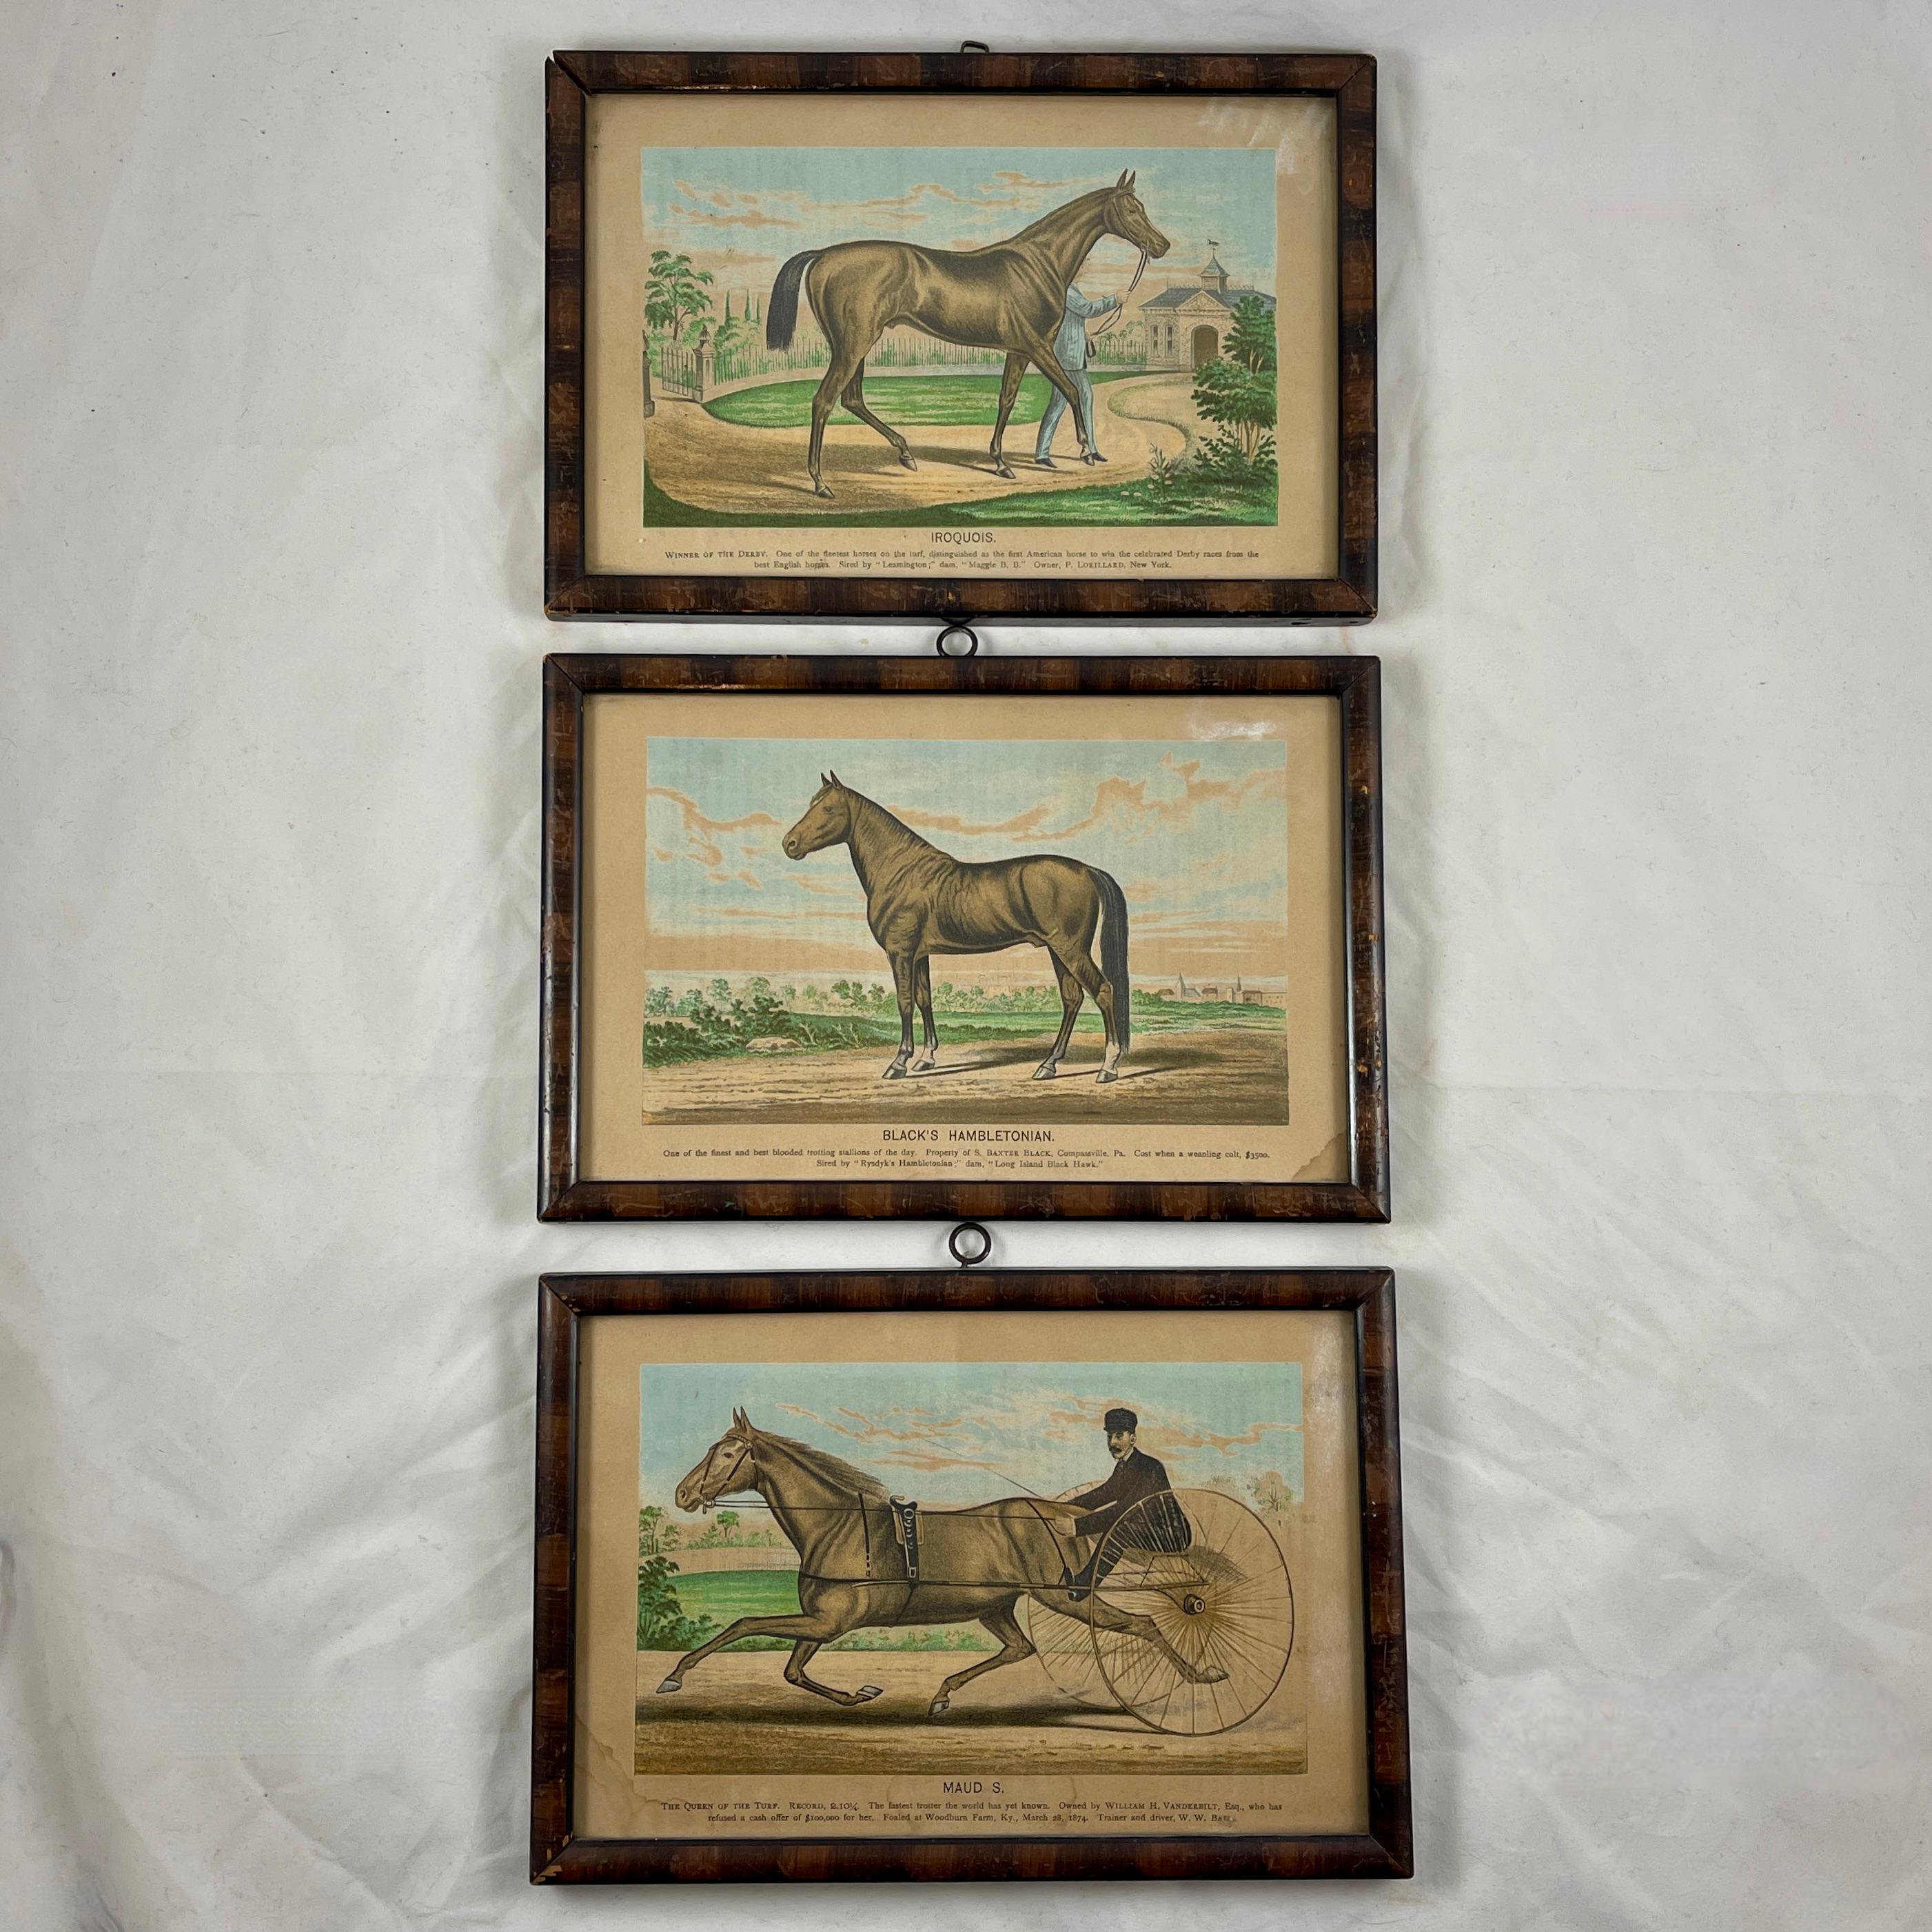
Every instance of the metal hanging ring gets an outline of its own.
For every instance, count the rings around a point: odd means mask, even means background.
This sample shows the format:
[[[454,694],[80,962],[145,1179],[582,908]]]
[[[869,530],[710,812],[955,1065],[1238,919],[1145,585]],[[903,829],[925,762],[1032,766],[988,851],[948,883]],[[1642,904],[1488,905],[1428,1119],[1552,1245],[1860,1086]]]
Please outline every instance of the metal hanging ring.
[[[970,623],[962,620],[950,623],[941,630],[935,641],[935,650],[940,656],[949,658],[969,658],[977,655],[980,644],[976,633]],[[968,648],[958,651],[948,650],[946,640],[956,633],[963,634],[968,641]]]
[[[959,51],[962,53],[974,52],[991,53],[990,46],[982,41],[967,39],[961,43]]]
[[[968,1221],[959,1223],[950,1231],[947,1239],[948,1250],[961,1269],[968,1269],[984,1263],[989,1257],[993,1244],[990,1232],[980,1222]],[[965,1248],[962,1246],[962,1237],[977,1236],[976,1252],[970,1251],[972,1246],[970,1239]]]

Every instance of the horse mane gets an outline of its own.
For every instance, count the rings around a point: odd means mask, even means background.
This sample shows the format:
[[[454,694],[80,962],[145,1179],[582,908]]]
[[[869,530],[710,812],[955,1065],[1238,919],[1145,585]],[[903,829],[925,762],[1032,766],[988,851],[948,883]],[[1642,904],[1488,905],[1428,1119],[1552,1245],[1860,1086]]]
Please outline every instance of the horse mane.
[[[1086,204],[1105,202],[1118,191],[1118,184],[1087,191],[1048,212],[1003,242],[990,245],[1004,246],[1034,238],[1040,232],[1051,228],[1057,230],[1069,212]]]
[[[768,1430],[757,1430],[758,1439],[776,1443],[794,1454],[814,1471],[850,1486],[870,1500],[884,1502],[890,1494],[886,1486],[876,1478],[830,1452]]]
[[[940,850],[908,826],[886,807],[842,784],[840,788],[854,804],[867,808],[883,823],[881,828],[886,837],[880,856],[890,856],[912,848],[936,851]]]

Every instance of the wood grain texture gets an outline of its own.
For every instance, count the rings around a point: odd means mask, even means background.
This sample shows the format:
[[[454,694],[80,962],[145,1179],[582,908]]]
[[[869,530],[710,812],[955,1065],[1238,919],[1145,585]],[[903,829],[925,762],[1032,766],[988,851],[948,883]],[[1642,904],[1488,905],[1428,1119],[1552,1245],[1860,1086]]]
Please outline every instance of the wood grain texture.
[[[1379,661],[1373,657],[1086,658],[692,657],[609,654],[550,656],[545,660],[538,1218],[546,1220],[705,1217],[1038,1216],[1387,1221],[1390,1211],[1382,901]],[[790,1181],[631,1180],[590,1178],[579,1174],[578,1126],[584,1082],[579,1016],[582,938],[582,718],[586,695],[623,692],[967,694],[1320,694],[1340,701],[1342,740],[1343,898],[1350,1162],[1346,1180],[1266,1184],[950,1180]]]
[[[537,1540],[530,1876],[533,1883],[1097,1879],[1402,1878],[1413,1874],[1394,1279],[1387,1270],[1094,1274],[961,1270],[872,1274],[554,1275],[539,1282],[536,1490]],[[926,1308],[956,1310],[1323,1310],[1352,1312],[1355,1322],[1364,1640],[1365,1743],[1370,1771],[1370,1828],[1363,1834],[1275,1837],[700,1841],[581,1839],[572,1833],[578,1334],[580,1322],[607,1315],[902,1311]]]
[[[1375,60],[1364,54],[918,54],[557,52],[547,64],[546,414],[544,610],[553,619],[957,620],[979,617],[1352,623],[1372,618],[1377,606]],[[1337,110],[1339,566],[1334,576],[1259,580],[1070,580],[1062,578],[798,578],[589,573],[585,554],[586,424],[584,323],[587,304],[585,220],[587,100],[591,93],[862,92],[963,93],[976,91],[1279,95],[1334,98]]]

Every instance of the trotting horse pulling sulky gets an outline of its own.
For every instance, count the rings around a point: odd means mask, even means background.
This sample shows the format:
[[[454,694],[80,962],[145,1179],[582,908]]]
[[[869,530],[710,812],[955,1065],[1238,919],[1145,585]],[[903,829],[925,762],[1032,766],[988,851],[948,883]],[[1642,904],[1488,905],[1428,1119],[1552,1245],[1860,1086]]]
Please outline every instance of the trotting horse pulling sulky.
[[[794,1644],[782,1676],[794,1687],[848,1707],[882,1695],[874,1684],[845,1690],[812,1678],[806,1667],[822,1646],[858,1629],[978,1621],[1000,1643],[998,1652],[947,1676],[928,1702],[928,1715],[943,1716],[956,1692],[976,1678],[1036,1654],[1062,1693],[1079,1702],[1124,1712],[1154,1730],[1208,1736],[1243,1724],[1268,1703],[1285,1673],[1293,1642],[1293,1594],[1279,1544],[1260,1518],[1218,1490],[1165,1491],[1134,1504],[1097,1539],[1072,1534],[1078,1505],[1030,1496],[918,1512],[915,1543],[902,1542],[894,1519],[910,1511],[874,1477],[828,1453],[755,1427],[742,1409],[676,1489],[680,1510],[707,1512],[725,1496],[758,1495],[800,1556],[797,1613],[742,1617],[674,1663],[658,1690],[676,1693],[689,1672],[721,1649],[748,1637],[780,1637]],[[1074,1580],[1081,1557],[1099,1540],[1090,1588]]]
[[[1120,237],[1142,251],[1133,280],[1137,284],[1148,260],[1163,257],[1171,244],[1152,224],[1134,190],[1135,174],[1124,170],[1113,187],[1090,191],[1053,211],[1012,237],[973,250],[935,250],[897,240],[866,239],[797,254],[783,263],[773,285],[766,316],[766,344],[781,351],[791,346],[802,286],[828,341],[830,364],[813,398],[808,466],[814,496],[830,496],[821,474],[824,429],[832,409],[840,404],[886,439],[904,468],[916,468],[906,438],[874,413],[864,401],[864,359],[888,328],[905,324],[955,345],[1004,350],[1006,361],[990,454],[1001,477],[1014,476],[1003,454],[1003,437],[1028,362],[1034,364],[1066,401],[1079,431],[1084,462],[1095,461],[1074,385],[1051,346],[1066,309],[1067,292],[1088,255],[1103,234]]]

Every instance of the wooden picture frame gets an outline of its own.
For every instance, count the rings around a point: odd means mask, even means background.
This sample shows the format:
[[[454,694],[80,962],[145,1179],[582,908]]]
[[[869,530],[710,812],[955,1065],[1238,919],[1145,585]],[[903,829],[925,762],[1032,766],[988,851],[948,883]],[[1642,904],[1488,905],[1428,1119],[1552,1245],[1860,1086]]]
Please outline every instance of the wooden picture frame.
[[[1386,1221],[1390,1196],[1383,970],[1378,661],[1372,657],[1025,659],[683,657],[650,655],[552,656],[545,661],[542,914],[539,1218],[547,1220],[719,1216],[1078,1216]],[[1054,728],[1083,738],[1090,730],[1104,740],[1108,702],[1161,700],[1150,716],[1164,731],[1170,722],[1191,720],[1181,734],[1190,739],[1178,750],[1191,761],[1204,735],[1239,739],[1276,729],[1256,720],[1305,716],[1294,708],[1305,698],[1332,700],[1334,706],[1305,715],[1310,728],[1340,734],[1320,740],[1326,764],[1306,760],[1307,822],[1323,826],[1324,851],[1311,851],[1305,862],[1321,869],[1320,892],[1309,902],[1331,923],[1304,920],[1304,944],[1318,949],[1307,982],[1306,1102],[1288,1099],[1288,1033],[1285,1030],[1278,1076],[1256,1074],[1262,1111],[1214,1111],[1210,1086],[1190,1087],[1186,1104],[1192,1112],[1151,1111],[1138,1098],[1096,1125],[1034,1137],[1051,1144],[1036,1178],[994,1161],[983,1148],[951,1149],[946,1164],[901,1157],[896,1166],[853,1160],[836,1178],[820,1162],[709,1161],[718,1148],[695,1145],[682,1166],[667,1154],[629,1163],[588,1144],[584,1130],[586,1107],[600,1091],[591,1040],[613,1036],[586,1022],[586,974],[595,978],[596,926],[590,920],[593,854],[587,820],[597,788],[586,745],[586,707],[613,697],[644,696],[668,725],[673,703],[701,699],[724,722],[741,716],[771,716],[770,700],[784,699],[781,727],[795,728],[802,705],[836,700],[907,707],[938,698],[1010,708],[949,712],[964,732],[982,716],[1021,721],[1001,730],[1027,731],[1033,718],[1073,722]],[[1072,1078],[1079,1054],[1096,1054],[1101,1044],[1096,1029],[1083,1036],[1061,1033],[1068,1076],[1048,1089],[1028,1084],[1016,1047],[1012,1078],[994,1095],[995,1113],[957,1112],[950,1123],[1074,1119],[1075,1090],[1087,1084]],[[1292,1117],[1302,1122],[1292,1147],[1274,1129],[1215,1128],[1209,1135],[1220,1153],[1178,1154],[1170,1162],[1144,1133],[1132,1142],[1093,1138],[1106,1123],[1156,1122],[1169,1119],[1278,1121],[1282,1134]],[[646,1011],[642,968],[622,998],[612,994],[604,1010],[616,1016],[620,1044],[604,1064],[620,1068],[636,1050]],[[634,850],[623,862],[615,841],[606,848],[617,881],[610,890],[642,904],[644,806],[632,807]],[[1196,1013],[1192,1009],[1172,1024],[1188,1028],[1224,1023],[1244,1028],[1301,1024],[1293,1010],[1270,1015]],[[1106,1158],[1084,1179],[1058,1158],[1060,1145],[1099,1150]],[[1291,1010],[1304,1003],[1301,993],[1244,994],[1237,976],[1232,997]],[[836,853],[826,854],[820,887],[854,888]],[[642,1086],[621,1107],[612,1102],[598,1118],[634,1123]],[[770,856],[761,861],[774,885],[796,890],[793,870]],[[1222,843],[1200,852],[1208,864],[1239,848],[1239,832],[1220,832]],[[910,1137],[866,1128],[866,1150],[877,1154],[886,1142]],[[854,1075],[865,1096],[879,1094],[870,1062]],[[898,1120],[897,1113],[840,1114],[840,1123]],[[848,914],[856,942],[874,956],[857,913]],[[915,1091],[916,1082],[884,1090],[898,1107]],[[948,1138],[982,1142],[1010,1137],[974,1131]],[[718,711],[761,700],[764,712]],[[764,1119],[766,1115],[712,1112],[709,1119]],[[968,1091],[970,1088],[930,1088],[921,1097]],[[1050,1036],[1055,1007],[1034,1030]],[[754,970],[783,974],[758,954]],[[1175,755],[1166,754],[1166,776],[1155,782],[1170,784]],[[1195,998],[1201,990],[1180,982],[1178,994]],[[771,1118],[832,1118],[795,1112]],[[880,953],[875,976],[892,983]],[[1000,795],[1010,806],[1019,795],[1008,786]],[[1324,1150],[1318,1166],[1307,1158],[1310,1148]],[[1250,1043],[1214,1048],[1252,1053]],[[1035,961],[1045,955],[1022,951],[1018,957]],[[985,1031],[968,1031],[970,1039],[987,1039]]]
[[[1282,621],[1336,625],[1368,620],[1377,608],[1377,465],[1375,61],[1366,54],[674,52],[666,51],[557,52],[547,64],[544,610],[552,619],[903,619],[947,623],[973,618]],[[709,114],[751,101],[760,116],[809,99],[856,99],[869,118],[909,98],[927,104],[1042,96],[1088,105],[1137,98],[1173,114],[1193,98],[1232,100],[1246,108],[1310,100],[1333,105],[1333,244],[1324,243],[1321,476],[1321,544],[1282,546],[1279,565],[1251,560],[1241,572],[1203,560],[1234,554],[1169,534],[1170,563],[1082,576],[1045,554],[1035,566],[1021,530],[972,539],[998,544],[986,574],[939,574],[887,544],[863,572],[795,560],[728,574],[736,548],[698,569],[674,562],[700,552],[682,542],[668,556],[592,557],[590,338],[596,326],[590,229],[593,116],[625,96],[673,112],[682,98],[701,96]],[[654,400],[630,338],[620,366],[643,384],[639,403],[613,416],[644,434]],[[1106,518],[1090,508],[1074,519],[1006,513],[998,522],[1090,532]],[[722,514],[667,500],[674,524],[716,522]],[[1191,521],[1134,508],[1120,516],[1172,531]],[[1217,254],[1204,266],[1172,259],[1164,266],[1214,283]],[[823,514],[806,498],[791,524],[823,526]],[[905,438],[882,422],[874,425],[904,453]],[[716,473],[702,454],[692,458],[698,478]],[[774,479],[757,501],[779,503]],[[1240,295],[1222,269],[1220,292]],[[1182,229],[1175,244],[1205,245]],[[650,524],[642,509],[622,530]],[[632,476],[628,458],[609,473]],[[866,513],[904,523],[899,511]],[[971,480],[970,493],[1002,487]]]
[[[994,1270],[861,1274],[548,1275],[539,1284],[536,1473],[536,1538],[530,1870],[532,1883],[1047,1879],[1397,1878],[1413,1874],[1394,1281],[1387,1270],[1078,1274]],[[627,1438],[611,1418],[627,1395],[634,1419],[642,1401],[636,1362],[663,1358],[703,1362],[879,1360],[878,1353],[850,1357],[854,1341],[888,1322],[912,1360],[976,1361],[1014,1372],[1002,1354],[960,1345],[988,1334],[987,1323],[1054,1320],[1090,1312],[1112,1329],[1102,1346],[1115,1348],[1121,1324],[1185,1317],[1190,1339],[1179,1352],[1192,1360],[1213,1360],[1222,1336],[1282,1333],[1252,1324],[1298,1322],[1298,1337],[1312,1334],[1307,1312],[1343,1317],[1340,1327],[1321,1326],[1316,1388],[1330,1391],[1309,1411],[1334,1409],[1328,1480],[1318,1462],[1296,1462],[1306,1520],[1324,1527],[1282,1532],[1306,1578],[1316,1579],[1316,1538],[1324,1556],[1319,1591],[1306,1581],[1295,1595],[1289,1646],[1306,1619],[1308,1647],[1346,1646],[1349,1659],[1321,1672],[1322,1691],[1304,1706],[1300,1770],[1312,1775],[1324,1760],[1349,1762],[1348,1829],[1257,1833],[1251,1828],[1169,1830],[1148,1829],[1147,1820],[1180,1816],[1152,1802],[1141,1808],[1139,1827],[1102,1835],[1063,1818],[1058,1830],[1002,1832],[982,1819],[979,1832],[961,1828],[952,1800],[940,1798],[932,1815],[952,1829],[865,1835],[862,1825],[838,1827],[838,1836],[800,1830],[743,1836],[734,1825],[712,1832],[667,1822],[670,1813],[706,1810],[706,1805],[638,1806],[630,1795],[646,1786],[646,1768],[668,1761],[662,1749],[646,1758],[635,1727],[646,1719],[690,1708],[658,1703],[638,1694],[642,1678],[658,1667],[639,1630],[633,1645],[624,1592],[638,1605],[642,1581],[630,1582],[628,1521],[637,1517],[644,1486],[638,1420]],[[870,1714],[902,1738],[916,1740],[926,1714],[918,1710],[930,1660],[908,1659],[904,1711],[878,1704]],[[761,1753],[739,1766],[739,1780],[758,1776],[767,1816],[798,1816],[766,1772],[798,1767],[795,1755],[772,1766]],[[760,1682],[799,1710],[822,1712],[810,1699],[776,1682],[779,1658],[738,1652]],[[1243,1588],[1269,1561],[1250,1530],[1248,1544],[1217,1543],[1217,1550],[1247,1550],[1250,1560],[1222,1565]],[[1036,1732],[1037,1690],[1004,1706],[1000,1723]],[[790,1340],[829,1315],[844,1322],[829,1357],[820,1345]],[[634,1835],[590,1835],[579,1828],[579,1818],[602,1826],[614,1819],[645,1821],[662,1828]],[[1274,1815],[1319,1818],[1330,1799],[1296,1790]],[[1251,1771],[1236,1771],[1232,1755],[1210,1759],[1244,1796],[1258,1796],[1262,1780]],[[619,1749],[637,1766],[612,1797],[611,1738],[603,1734],[614,1714]],[[668,1340],[670,1333],[687,1338],[706,1325],[731,1324],[721,1346]],[[1070,1721],[1091,1743],[1079,1746],[1082,1754],[1106,1747],[1109,1732],[1089,1730],[1094,1718],[1076,1710]],[[1174,1483],[1172,1492],[1200,1524],[1198,1505],[1204,1492]],[[1239,1739],[1246,1718],[1205,1739],[1216,1750]],[[748,1692],[740,1688],[727,1694],[723,1722],[730,1726]],[[1157,1774],[1144,1789],[1160,1789],[1158,1772],[1180,1760],[1154,1758],[1135,1767]],[[1289,1694],[1280,1678],[1256,1714],[1266,1727],[1269,1700]],[[702,1779],[679,1777],[668,1781],[680,1796],[698,1791]],[[1261,1359],[1279,1362],[1305,1345],[1297,1340],[1292,1351],[1270,1344]],[[614,1631],[608,1652],[592,1624],[600,1615]],[[772,1485],[764,1480],[722,1493],[764,1495]],[[849,1673],[854,1657],[822,1658],[820,1663]],[[1063,1370],[1088,1358],[1064,1352],[1052,1358]],[[712,1371],[733,1388],[741,1371],[728,1367]],[[999,1748],[1024,1764],[1024,1744],[1008,1742]],[[680,1690],[697,1660],[686,1658],[677,1667]],[[929,1752],[939,1748],[928,1738],[901,1748]],[[784,1351],[765,1347],[766,1334],[787,1338]],[[1028,1670],[1048,1661],[1046,1653],[1029,1650]],[[1064,1775],[1035,1782],[1076,1789]],[[1302,1371],[1295,1370],[1294,1402],[1300,1410]],[[709,1417],[708,1397],[694,1406],[694,1415]],[[862,1667],[883,1671],[876,1650]],[[886,1363],[887,1373],[904,1373],[899,1358]],[[600,1764],[593,1791],[585,1766]],[[709,1426],[680,1441],[709,1439]],[[922,1780],[916,1790],[940,1786],[937,1777]],[[1097,1760],[1082,1755],[1080,1778]],[[645,1317],[612,1328],[611,1318]],[[850,1808],[874,1816],[884,1806]],[[692,1508],[680,1484],[678,1508]],[[1299,1780],[1274,1779],[1276,1792]],[[1235,1358],[1250,1342],[1232,1344]],[[700,1466],[710,1472],[716,1448]],[[1324,1454],[1318,1440],[1308,1454]]]

